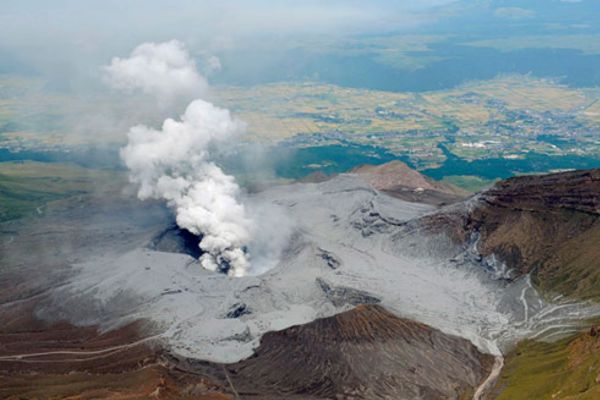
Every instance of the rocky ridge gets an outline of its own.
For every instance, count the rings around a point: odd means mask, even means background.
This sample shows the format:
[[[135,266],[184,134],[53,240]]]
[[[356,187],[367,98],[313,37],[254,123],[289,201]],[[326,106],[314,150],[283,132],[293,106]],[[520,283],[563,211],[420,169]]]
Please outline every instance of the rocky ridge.
[[[517,177],[498,182],[495,186],[468,201],[465,206],[448,208],[422,219],[423,225],[433,232],[444,232],[456,241],[466,246],[473,241],[482,257],[494,256],[513,272],[513,278],[531,273],[534,281],[540,288],[555,293],[587,299],[600,299],[600,285],[594,284],[600,280],[600,182],[600,169],[582,171],[572,171],[554,174]]]

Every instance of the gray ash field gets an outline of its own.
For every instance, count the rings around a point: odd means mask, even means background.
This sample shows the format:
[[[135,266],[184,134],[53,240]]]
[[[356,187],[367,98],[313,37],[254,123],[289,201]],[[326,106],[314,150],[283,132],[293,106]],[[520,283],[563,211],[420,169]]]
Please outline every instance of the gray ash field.
[[[446,333],[471,340],[482,352],[500,355],[502,349],[525,337],[555,335],[578,329],[578,321],[596,312],[597,308],[577,303],[549,304],[539,296],[527,277],[510,281],[498,274],[501,263],[490,269],[490,261],[476,254],[476,246],[457,246],[443,235],[432,235],[420,227],[419,218],[439,211],[431,206],[402,201],[379,192],[354,175],[342,175],[325,182],[276,186],[253,195],[248,201],[272,202],[289,214],[295,228],[278,265],[263,274],[234,279],[220,273],[203,270],[195,258],[185,253],[189,247],[176,233],[169,244],[164,233],[172,231],[169,213],[157,204],[135,205],[136,200],[102,199],[100,208],[75,203],[66,209],[20,226],[12,225],[14,240],[4,242],[3,251],[22,255],[22,259],[11,259],[11,264],[45,279],[31,288],[32,295],[43,297],[36,314],[45,319],[66,319],[78,325],[100,325],[107,330],[138,319],[148,319],[160,326],[161,336],[172,351],[184,356],[221,362],[235,362],[252,355],[264,333],[334,315],[364,303],[379,303],[397,315],[427,324]],[[21,246],[32,246],[34,241],[44,251],[28,256]],[[65,229],[64,222],[79,220],[78,230]],[[452,207],[472,207],[478,200],[473,198]],[[54,278],[59,270],[61,274],[60,285]],[[25,296],[22,291],[11,301]]]

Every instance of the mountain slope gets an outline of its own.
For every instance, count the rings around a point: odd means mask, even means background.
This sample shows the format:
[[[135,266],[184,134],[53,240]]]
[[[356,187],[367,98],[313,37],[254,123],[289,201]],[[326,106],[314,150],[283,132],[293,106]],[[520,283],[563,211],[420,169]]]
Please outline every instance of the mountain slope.
[[[164,349],[154,337],[156,333],[148,322],[139,320],[104,333],[96,326],[77,327],[66,322],[48,323],[34,317],[35,302],[27,301],[16,304],[6,303],[0,310],[0,319],[6,322],[0,329],[0,399],[86,399],[139,400],[152,398],[166,400],[219,400],[232,399],[229,395],[224,394],[221,386],[207,378],[191,376],[177,372],[163,359]]]
[[[514,278],[531,272],[534,283],[543,290],[586,299],[600,299],[600,208],[600,169],[583,171],[574,171],[550,175],[518,177],[499,182],[489,190],[472,200],[466,210],[456,208],[425,218],[424,222],[430,229],[448,233],[457,241],[465,243],[476,240],[478,252],[484,257],[495,256],[512,270]]]
[[[366,399],[392,398],[397,399],[467,399],[486,377],[493,362],[493,357],[481,353],[467,340],[449,335],[411,320],[399,318],[378,305],[367,305],[327,318],[264,335],[254,356],[234,364],[220,364],[189,359],[174,355],[157,340],[151,326],[139,321],[102,334],[96,327],[77,327],[67,323],[47,324],[34,318],[29,307],[18,306],[11,312],[2,312],[1,316],[12,323],[0,330],[0,397],[13,399],[24,398],[131,399],[228,399],[239,398],[270,399],[287,398],[318,399],[341,398]]]
[[[226,365],[227,375],[241,398],[275,399],[280,398],[324,399],[337,398],[370,399],[462,399],[469,398],[480,383],[486,378],[493,363],[493,357],[480,353],[468,340],[444,334],[423,324],[397,317],[379,305],[364,305],[334,316],[316,320],[308,324],[291,327],[281,331],[268,333],[263,336],[254,356],[235,364]],[[188,368],[194,369],[194,362],[189,360]]]
[[[600,339],[598,326],[585,332],[553,343],[547,343],[532,341],[525,341],[521,343],[511,352],[507,355],[505,368],[496,386],[494,397],[499,400],[559,399],[582,400],[594,400],[600,398]]]
[[[82,391],[89,398],[148,398],[157,388],[161,398],[236,398],[274,399],[377,398],[468,399],[489,374],[494,357],[480,353],[486,350],[497,356],[518,341],[539,334],[555,335],[579,329],[587,308],[542,300],[526,278],[508,283],[487,272],[481,257],[471,251],[476,243],[485,257],[496,254],[512,266],[516,277],[531,271],[539,279],[551,271],[553,257],[567,256],[566,245],[583,268],[573,268],[573,278],[594,287],[596,214],[596,172],[586,172],[511,179],[480,195],[442,210],[422,204],[409,203],[384,195],[355,175],[343,174],[326,182],[272,187],[253,194],[255,201],[283,206],[297,228],[277,267],[261,275],[235,279],[202,270],[190,255],[171,253],[186,247],[185,240],[172,230],[172,221],[162,208],[140,207],[136,200],[113,196],[73,199],[24,224],[4,223],[6,235],[0,243],[0,249],[13,256],[2,259],[8,268],[1,271],[0,320],[11,322],[0,329],[0,358],[0,388],[10,395],[50,393],[59,398]],[[128,345],[155,332],[119,336],[118,327],[142,318],[156,322],[161,340]],[[30,352],[100,350],[110,347],[108,353],[27,356]],[[46,325],[19,319],[25,313],[51,321]],[[431,231],[449,233],[459,245],[439,235],[430,235]],[[29,252],[43,238],[45,252]],[[66,317],[73,325],[51,325]],[[21,308],[29,300],[35,303],[30,310]],[[77,229],[64,229],[77,220]],[[380,305],[350,307],[367,302]],[[105,328],[115,336],[101,336]],[[64,241],[78,246],[61,247]]]
[[[439,182],[425,176],[410,167],[401,161],[396,160],[380,165],[362,165],[351,170],[350,173],[358,176],[376,189],[395,197],[407,201],[425,203],[435,205],[440,205],[453,203],[463,199],[469,194],[465,191],[448,183]]]

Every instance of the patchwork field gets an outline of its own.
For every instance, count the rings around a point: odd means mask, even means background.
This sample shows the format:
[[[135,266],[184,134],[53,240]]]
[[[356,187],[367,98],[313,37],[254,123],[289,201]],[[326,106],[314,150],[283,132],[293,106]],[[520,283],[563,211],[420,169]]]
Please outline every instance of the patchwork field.
[[[450,90],[419,93],[385,91],[340,87],[335,85],[311,82],[298,83],[285,82],[252,86],[217,86],[213,88],[211,101],[230,110],[238,118],[246,122],[248,129],[247,141],[297,148],[331,145],[353,145],[374,147],[407,161],[420,170],[440,167],[451,155],[467,162],[490,159],[523,160],[532,154],[554,157],[585,157],[585,166],[600,156],[600,89],[572,89],[551,80],[513,74],[486,81],[475,81]],[[163,120],[135,98],[113,99],[107,93],[80,99],[61,94],[42,95],[36,83],[24,79],[12,81],[0,78],[0,147],[13,151],[70,151],[75,146],[110,144],[116,148],[124,143],[128,128],[143,119],[155,127]],[[551,163],[550,169],[568,168],[570,163]],[[460,170],[444,175],[465,175]]]

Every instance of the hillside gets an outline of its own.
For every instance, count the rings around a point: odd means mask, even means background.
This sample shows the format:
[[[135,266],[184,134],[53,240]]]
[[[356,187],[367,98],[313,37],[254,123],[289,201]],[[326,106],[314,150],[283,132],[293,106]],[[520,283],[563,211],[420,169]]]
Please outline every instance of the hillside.
[[[476,239],[478,252],[485,257],[494,256],[509,267],[516,278],[531,272],[534,283],[546,293],[557,293],[582,299],[600,299],[600,213],[600,169],[581,171],[574,171],[547,175],[516,177],[500,182],[471,201],[468,208],[453,208],[425,218],[426,225],[433,231],[445,231],[456,240],[465,244]]]
[[[376,399],[392,398],[465,399],[487,376],[493,362],[492,356],[482,354],[467,340],[444,334],[423,324],[397,317],[379,305],[365,305],[341,314],[277,332],[267,333],[262,339],[255,356],[227,368],[236,387],[242,397],[263,393],[280,398],[295,395],[299,398],[328,399],[333,398]]]
[[[358,176],[378,190],[397,198],[407,201],[424,203],[438,206],[457,202],[465,198],[470,193],[449,183],[439,182],[432,179],[411,168],[407,165],[399,160],[395,160],[381,165],[362,165],[351,170],[350,173]]]
[[[595,326],[584,332],[552,343],[547,343],[529,340],[523,342],[507,355],[504,369],[494,391],[494,399],[500,400],[559,399],[582,400],[594,400],[600,398],[600,343],[599,328]]]

